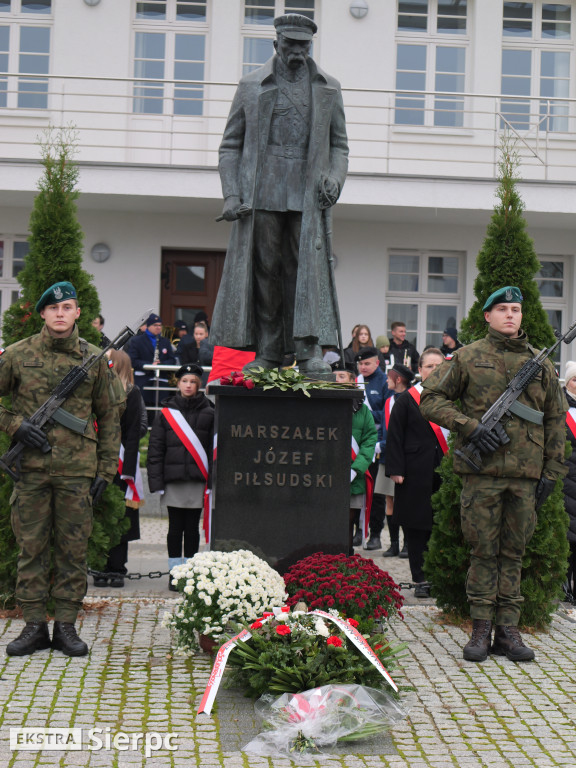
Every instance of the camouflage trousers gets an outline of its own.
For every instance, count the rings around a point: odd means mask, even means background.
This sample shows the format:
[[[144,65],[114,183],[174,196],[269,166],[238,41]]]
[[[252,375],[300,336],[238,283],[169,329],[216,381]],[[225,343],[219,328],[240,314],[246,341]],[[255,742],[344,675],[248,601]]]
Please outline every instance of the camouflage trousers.
[[[464,537],[471,547],[470,565],[467,576],[466,589],[472,619],[494,620],[497,625],[518,625],[523,598],[520,592],[522,561],[526,546],[533,534],[536,525],[535,496],[536,480],[517,478],[505,478],[477,475],[464,475],[461,502],[461,524]]]
[[[46,617],[46,605],[50,594],[55,602],[55,620],[74,623],[87,589],[87,543],[92,530],[92,500],[89,492],[91,479],[81,477],[57,477],[42,473],[26,473],[16,484],[11,500],[11,523],[17,543],[20,549],[17,567],[16,599],[22,610],[25,621],[44,621]],[[51,545],[53,549],[53,579],[51,573]]]

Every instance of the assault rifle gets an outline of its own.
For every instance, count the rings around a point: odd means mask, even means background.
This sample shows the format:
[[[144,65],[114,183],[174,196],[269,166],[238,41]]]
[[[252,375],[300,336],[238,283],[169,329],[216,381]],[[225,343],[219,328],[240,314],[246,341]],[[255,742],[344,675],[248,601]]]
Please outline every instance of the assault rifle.
[[[506,389],[486,412],[479,422],[490,429],[503,446],[511,441],[506,434],[501,422],[515,413],[519,416],[534,421],[542,415],[532,409],[516,401],[528,385],[542,369],[547,358],[553,354],[562,341],[567,344],[571,343],[576,337],[576,320],[564,335],[559,335],[556,342],[549,348],[543,350],[535,357],[526,362],[509,383]],[[475,472],[479,472],[482,467],[482,459],[481,454],[477,447],[470,441],[460,449],[455,450],[455,454],[460,458]]]
[[[90,369],[99,363],[109,350],[121,348],[135,334],[137,329],[144,323],[153,311],[150,310],[137,320],[134,326],[126,326],[100,353],[91,355],[83,364],[73,367],[56,386],[46,401],[29,417],[28,421],[40,428],[57,421],[77,432],[85,432],[86,422],[63,410],[58,413],[62,405],[87,377]],[[21,454],[26,446],[21,442],[15,442],[0,459],[0,469],[4,471],[16,482],[19,478],[19,468]],[[47,440],[41,449],[45,454],[52,450]]]

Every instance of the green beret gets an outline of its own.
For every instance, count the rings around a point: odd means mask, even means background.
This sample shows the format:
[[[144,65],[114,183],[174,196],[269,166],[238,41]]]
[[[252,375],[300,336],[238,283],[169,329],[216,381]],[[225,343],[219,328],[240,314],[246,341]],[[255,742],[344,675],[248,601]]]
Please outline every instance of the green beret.
[[[519,288],[512,286],[506,286],[493,292],[486,301],[483,307],[484,312],[489,311],[493,305],[501,303],[523,303],[523,297]]]
[[[62,281],[54,284],[47,289],[42,295],[36,304],[35,309],[39,313],[46,305],[56,304],[71,299],[77,300],[77,294],[73,285],[67,281]]]

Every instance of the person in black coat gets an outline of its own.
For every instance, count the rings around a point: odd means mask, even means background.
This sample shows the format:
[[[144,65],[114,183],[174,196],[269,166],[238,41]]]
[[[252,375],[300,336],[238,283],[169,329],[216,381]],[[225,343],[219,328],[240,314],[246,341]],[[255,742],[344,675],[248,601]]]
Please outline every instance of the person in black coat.
[[[146,329],[142,334],[132,337],[127,351],[131,358],[135,382],[140,389],[147,408],[153,408],[156,404],[156,394],[153,389],[147,389],[155,384],[155,376],[153,371],[144,371],[144,364],[175,365],[176,360],[171,342],[161,335],[162,331],[162,320],[157,314],[151,314],[146,322]],[[165,387],[168,383],[167,376],[161,376],[158,381],[160,387]],[[155,416],[155,410],[149,410],[149,424],[151,425]]]
[[[147,420],[145,407],[139,388],[134,385],[133,376],[130,358],[124,351],[112,350],[108,353],[114,369],[126,392],[126,406],[120,420],[121,432],[121,448],[119,469],[113,481],[125,494],[125,514],[130,523],[130,527],[122,536],[119,543],[109,550],[105,571],[108,575],[94,576],[94,586],[120,588],[124,586],[124,576],[127,572],[128,550],[128,542],[140,539],[139,514],[139,507],[144,504],[144,495],[139,465],[139,442],[147,431]]]
[[[162,401],[162,409],[155,419],[150,436],[147,464],[149,491],[163,494],[168,511],[169,527],[167,538],[169,569],[183,563],[199,550],[199,524],[206,488],[210,487],[213,450],[214,416],[213,405],[204,394],[200,392],[202,368],[194,363],[180,367],[176,374],[178,393]],[[198,461],[188,447],[192,442]],[[170,580],[169,585],[171,589],[176,589]]]
[[[430,588],[423,571],[424,556],[433,526],[432,494],[439,488],[440,478],[435,471],[444,454],[438,438],[430,423],[421,415],[419,408],[420,383],[396,397],[389,421],[386,446],[386,474],[395,482],[394,507],[394,522],[402,526],[413,580],[416,584],[415,597],[430,597]],[[438,349],[432,347],[420,356],[419,370],[422,381],[445,360]]]
[[[576,598],[576,362],[568,361],[566,365],[565,380],[565,386],[564,390],[569,408],[566,419],[567,439],[571,443],[572,451],[567,461],[569,471],[564,480],[564,493],[565,507],[569,517],[569,526],[567,534],[570,547],[566,589],[567,595]]]

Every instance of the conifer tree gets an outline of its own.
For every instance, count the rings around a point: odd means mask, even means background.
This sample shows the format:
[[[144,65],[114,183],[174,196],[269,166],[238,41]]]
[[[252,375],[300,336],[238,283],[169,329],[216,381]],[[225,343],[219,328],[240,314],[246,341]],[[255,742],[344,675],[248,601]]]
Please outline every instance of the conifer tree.
[[[77,218],[76,200],[80,196],[77,186],[79,171],[74,161],[76,138],[72,129],[65,128],[59,130],[47,129],[39,143],[44,171],[38,183],[39,191],[35,199],[30,218],[29,252],[18,278],[21,285],[20,299],[4,313],[2,331],[4,345],[6,346],[40,331],[43,321],[34,310],[35,303],[47,287],[56,282],[67,280],[75,286],[81,311],[78,323],[80,336],[95,344],[99,344],[99,335],[90,322],[100,311],[100,303],[91,275],[82,268],[82,231]],[[108,550],[117,543],[126,525],[124,521],[124,505],[121,490],[110,485],[94,511],[94,529],[89,544],[89,564],[96,568],[104,567]],[[10,525],[10,498],[13,488],[11,479],[3,474],[0,478],[0,606],[11,604],[15,586],[17,547]],[[4,453],[9,444],[9,439],[3,432],[0,436],[0,452]]]
[[[486,329],[482,308],[487,298],[497,289],[507,285],[519,286],[524,299],[522,327],[534,347],[543,348],[553,345],[555,336],[540,301],[539,292],[534,277],[540,267],[532,239],[527,235],[523,204],[517,189],[519,159],[512,140],[505,136],[502,140],[496,204],[482,248],[477,258],[478,273],[474,286],[476,300],[462,323],[461,341],[467,344],[485,337]],[[537,526],[523,561],[522,592],[524,599],[520,623],[527,626],[543,626],[550,622],[566,578],[568,547],[566,534],[568,522],[563,500],[562,483],[559,479],[554,492],[538,512]],[[460,504],[461,480],[452,470],[452,451],[444,457],[440,470],[443,485],[433,498],[435,522],[425,562],[425,572],[432,583],[432,593],[440,607],[461,617],[469,617],[469,607],[466,598],[465,583],[469,560],[469,548],[462,535],[460,524]]]

